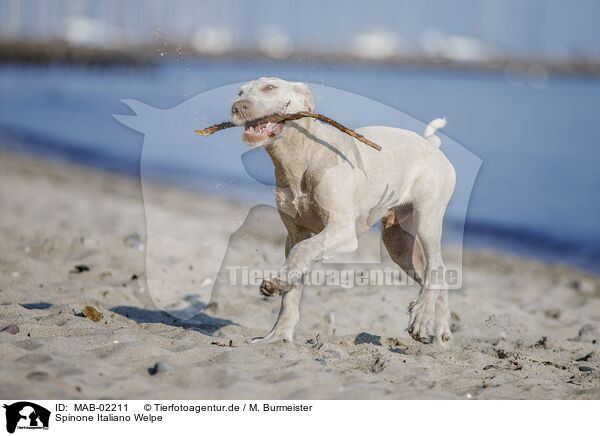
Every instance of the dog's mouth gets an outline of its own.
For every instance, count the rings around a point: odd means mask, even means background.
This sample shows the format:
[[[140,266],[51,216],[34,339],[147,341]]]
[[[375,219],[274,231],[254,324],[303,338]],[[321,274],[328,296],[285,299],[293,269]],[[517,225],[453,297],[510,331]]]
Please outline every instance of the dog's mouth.
[[[243,138],[246,142],[255,143],[265,140],[269,138],[273,138],[283,132],[284,122],[262,121],[260,119],[245,123],[245,130],[243,136]]]

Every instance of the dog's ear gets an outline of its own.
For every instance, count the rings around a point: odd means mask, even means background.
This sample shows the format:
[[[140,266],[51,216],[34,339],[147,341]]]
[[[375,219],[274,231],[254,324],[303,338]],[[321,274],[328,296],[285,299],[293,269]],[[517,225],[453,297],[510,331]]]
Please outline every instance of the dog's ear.
[[[304,96],[305,100],[305,102],[306,110],[310,111],[314,111],[315,105],[313,97],[311,92],[309,88],[306,84],[302,83],[297,83],[294,87],[295,90]]]

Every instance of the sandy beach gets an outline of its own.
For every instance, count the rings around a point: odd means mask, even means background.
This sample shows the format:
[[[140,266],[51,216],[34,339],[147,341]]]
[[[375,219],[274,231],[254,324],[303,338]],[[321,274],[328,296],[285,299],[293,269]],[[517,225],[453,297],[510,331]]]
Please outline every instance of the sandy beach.
[[[453,313],[454,339],[445,350],[413,341],[407,333],[407,307],[417,294],[416,286],[399,289],[369,286],[351,288],[311,287],[304,291],[295,343],[250,344],[248,339],[265,334],[275,321],[280,301],[263,299],[255,286],[230,287],[217,278],[218,306],[187,320],[178,319],[159,309],[147,288],[146,261],[146,219],[140,179],[4,153],[0,154],[1,250],[0,259],[0,329],[14,324],[0,334],[0,396],[4,399],[138,399],[142,398],[207,399],[600,399],[600,278],[560,265],[549,265],[489,251],[464,252],[463,288],[450,293],[450,306]],[[144,193],[160,211],[152,226],[176,225],[182,235],[193,234],[237,206],[222,199],[162,186],[144,184]],[[263,268],[277,267],[283,259],[284,228],[273,211],[258,209],[253,217],[257,229],[231,238],[228,253],[236,261]],[[172,283],[173,299],[160,305],[172,305],[173,311],[197,307],[183,273]],[[200,256],[210,256],[210,248],[178,254],[194,272],[201,268]],[[97,323],[83,313],[89,305],[103,316]],[[209,238],[229,238],[225,231]]]

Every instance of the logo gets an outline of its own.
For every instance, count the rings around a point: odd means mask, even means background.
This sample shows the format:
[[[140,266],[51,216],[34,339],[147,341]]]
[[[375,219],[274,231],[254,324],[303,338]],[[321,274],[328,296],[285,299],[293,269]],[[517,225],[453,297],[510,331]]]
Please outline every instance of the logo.
[[[288,189],[276,186],[275,172],[272,160],[264,148],[250,148],[240,139],[241,131],[230,129],[208,137],[199,137],[194,130],[218,123],[231,112],[231,100],[245,83],[236,83],[203,92],[170,109],[159,109],[134,100],[122,100],[134,115],[113,115],[119,122],[144,135],[140,170],[147,229],[146,252],[146,283],[154,304],[175,318],[188,319],[198,314],[208,305],[217,306],[224,292],[231,284],[252,285],[260,274],[259,287],[265,275],[257,270],[257,266],[275,271],[266,278],[287,274],[281,263],[271,263],[280,256],[280,251],[259,252],[267,262],[258,265],[256,255],[251,258],[234,245],[249,240],[271,241],[279,227],[280,213],[296,217],[295,194]],[[460,175],[447,210],[442,241],[447,257],[452,260],[451,272],[438,277],[447,279],[448,289],[459,289],[462,284],[462,244],[465,219],[470,196],[482,160],[443,133],[436,133],[442,141],[443,150]],[[320,84],[311,84],[310,88],[320,112],[338,117],[346,126],[395,126],[420,133],[428,126],[409,115],[384,104],[359,95]],[[311,284],[333,286],[368,283],[397,285],[386,278],[385,262],[391,262],[381,237],[358,239],[362,247],[352,254],[324,257],[323,264],[328,269],[311,278]],[[204,220],[201,229],[194,230],[184,225],[164,225],[164,199],[151,189],[156,180],[167,181],[188,190],[207,191],[236,201],[236,206],[216,212],[215,219]],[[331,168],[358,172],[357,180],[366,177],[360,146],[370,153],[363,143],[337,153]],[[399,194],[383,186],[382,191],[365,222],[374,223],[388,211]],[[312,252],[317,256],[331,240],[325,232],[319,243],[324,245]],[[192,255],[205,249],[210,249],[210,256]],[[403,229],[403,241],[410,243],[409,232]],[[335,271],[344,269],[357,272],[351,275]],[[408,285],[409,270],[402,279]],[[188,260],[194,256],[196,264],[192,266]],[[364,274],[365,264],[372,273]],[[179,283],[175,290],[169,283]],[[207,211],[211,205],[202,205]]]
[[[14,433],[16,429],[48,429],[51,412],[45,408],[30,402],[21,401],[8,405],[2,405],[6,410],[6,428],[9,433]]]

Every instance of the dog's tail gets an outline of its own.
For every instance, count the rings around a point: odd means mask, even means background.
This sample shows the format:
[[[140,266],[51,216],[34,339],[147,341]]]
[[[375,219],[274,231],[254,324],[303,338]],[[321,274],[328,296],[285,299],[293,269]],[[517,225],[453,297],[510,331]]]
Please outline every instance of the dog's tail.
[[[435,135],[436,131],[446,126],[447,122],[445,117],[443,118],[437,118],[430,122],[426,127],[424,131],[423,136],[433,145],[437,147],[441,146],[441,142],[440,138]]]

